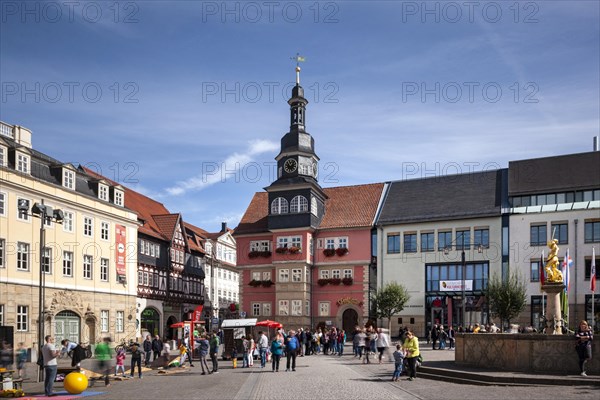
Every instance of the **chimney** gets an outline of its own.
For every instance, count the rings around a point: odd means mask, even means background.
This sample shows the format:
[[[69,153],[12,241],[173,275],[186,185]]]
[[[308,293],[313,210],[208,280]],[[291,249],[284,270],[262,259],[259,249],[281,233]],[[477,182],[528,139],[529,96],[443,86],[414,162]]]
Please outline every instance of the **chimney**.
[[[225,232],[227,231],[227,222],[222,222],[222,227],[220,232],[224,233]]]
[[[599,147],[600,143],[599,142],[599,138],[598,136],[594,136],[593,139],[593,151],[599,151]]]

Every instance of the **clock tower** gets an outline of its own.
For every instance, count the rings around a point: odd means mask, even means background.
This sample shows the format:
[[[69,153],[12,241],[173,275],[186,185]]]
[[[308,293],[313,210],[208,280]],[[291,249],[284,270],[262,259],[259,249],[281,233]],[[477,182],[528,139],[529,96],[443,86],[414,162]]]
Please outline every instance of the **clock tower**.
[[[304,97],[304,90],[300,84],[300,67],[296,65],[296,84],[293,88],[291,97],[288,101],[290,108],[290,130],[281,138],[281,148],[279,153],[275,158],[277,162],[277,178],[270,186],[264,189],[269,193],[269,212],[268,223],[269,229],[280,229],[300,227],[310,227],[317,228],[323,216],[326,196],[318,182],[318,165],[319,159],[314,150],[314,138],[305,130],[306,112],[306,106],[308,102]]]

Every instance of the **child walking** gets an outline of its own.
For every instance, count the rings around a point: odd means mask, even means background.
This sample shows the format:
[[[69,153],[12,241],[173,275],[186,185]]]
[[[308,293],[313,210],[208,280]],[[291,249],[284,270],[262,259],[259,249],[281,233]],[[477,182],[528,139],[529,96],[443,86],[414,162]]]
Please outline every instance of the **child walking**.
[[[120,369],[123,377],[124,376],[125,376],[124,362],[126,355],[125,356],[125,351],[121,349],[117,352],[116,357],[115,377],[119,372]]]
[[[403,349],[402,351],[402,347],[399,343],[396,347],[396,350],[393,354],[393,356],[395,364],[395,369],[393,375],[392,381],[398,381],[400,376],[402,372],[403,364],[405,356]]]

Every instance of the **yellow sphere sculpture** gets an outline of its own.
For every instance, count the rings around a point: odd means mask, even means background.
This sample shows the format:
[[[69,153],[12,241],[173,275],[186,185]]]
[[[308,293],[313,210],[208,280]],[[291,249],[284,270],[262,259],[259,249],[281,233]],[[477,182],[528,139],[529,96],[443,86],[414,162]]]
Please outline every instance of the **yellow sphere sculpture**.
[[[70,372],[65,378],[63,383],[65,390],[71,394],[79,394],[83,392],[88,386],[88,379],[83,373],[77,372]]]

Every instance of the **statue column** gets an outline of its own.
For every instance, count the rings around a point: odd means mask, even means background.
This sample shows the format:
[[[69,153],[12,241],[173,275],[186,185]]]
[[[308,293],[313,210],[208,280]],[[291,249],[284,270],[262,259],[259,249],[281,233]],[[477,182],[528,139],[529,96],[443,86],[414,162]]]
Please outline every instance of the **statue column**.
[[[565,289],[565,285],[562,282],[554,283],[555,282],[542,285],[542,289],[547,295],[547,301],[545,314],[546,318],[546,325],[544,333],[549,334],[562,335],[562,317],[561,310],[560,293]]]

